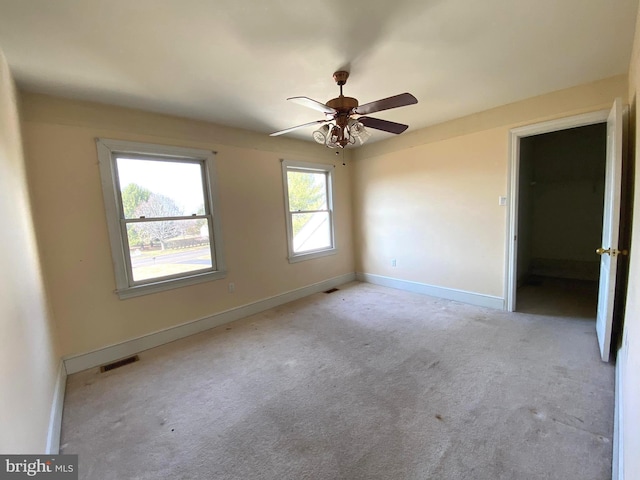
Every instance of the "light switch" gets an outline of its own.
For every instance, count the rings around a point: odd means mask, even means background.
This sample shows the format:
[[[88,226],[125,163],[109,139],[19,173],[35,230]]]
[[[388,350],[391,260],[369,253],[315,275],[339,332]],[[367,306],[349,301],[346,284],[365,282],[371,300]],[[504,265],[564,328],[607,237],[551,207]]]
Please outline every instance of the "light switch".
[[[502,206],[506,206],[507,202],[507,197],[505,196],[499,196],[499,205]]]

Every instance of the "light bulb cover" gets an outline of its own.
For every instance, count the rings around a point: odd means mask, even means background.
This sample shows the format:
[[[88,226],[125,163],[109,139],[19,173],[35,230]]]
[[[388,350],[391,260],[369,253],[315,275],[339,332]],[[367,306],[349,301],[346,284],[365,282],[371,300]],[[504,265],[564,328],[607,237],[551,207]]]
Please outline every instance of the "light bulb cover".
[[[353,119],[349,121],[349,127],[348,125],[350,135],[354,137],[359,143],[361,145],[366,142],[371,135],[366,129],[364,125],[360,122]]]
[[[323,125],[323,126],[313,132],[312,135],[314,139],[317,143],[324,144],[326,143],[329,130],[329,126],[327,125]]]

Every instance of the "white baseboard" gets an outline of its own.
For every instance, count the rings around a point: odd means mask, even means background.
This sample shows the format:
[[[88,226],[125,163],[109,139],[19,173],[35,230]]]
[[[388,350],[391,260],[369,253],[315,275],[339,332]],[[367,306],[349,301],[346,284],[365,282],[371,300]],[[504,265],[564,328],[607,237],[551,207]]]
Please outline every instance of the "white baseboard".
[[[612,480],[624,480],[624,448],[623,444],[624,434],[623,436],[624,423],[623,414],[624,416],[623,387],[621,379],[624,377],[624,371],[626,364],[626,357],[627,353],[625,348],[621,348],[618,352],[616,359],[615,380],[614,426],[613,437],[612,472]]]
[[[65,357],[64,364],[68,375],[84,370],[95,367],[180,339],[263,311],[355,280],[355,273],[349,273],[298,289],[251,303],[209,316],[166,329],[87,353]]]
[[[493,308],[503,310],[504,308],[504,298],[492,296],[472,292],[435,286],[416,282],[398,279],[379,275],[363,273],[356,273],[356,279],[360,281],[398,289],[461,302],[478,306]]]
[[[59,454],[62,419],[64,399],[66,387],[66,381],[67,375],[64,363],[61,359],[60,363],[51,407],[46,449],[46,454]]]

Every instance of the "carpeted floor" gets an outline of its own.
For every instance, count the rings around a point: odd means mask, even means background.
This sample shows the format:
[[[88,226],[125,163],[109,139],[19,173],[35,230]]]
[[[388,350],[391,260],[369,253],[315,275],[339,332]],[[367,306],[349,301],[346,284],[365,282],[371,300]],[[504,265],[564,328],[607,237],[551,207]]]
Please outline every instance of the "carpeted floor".
[[[610,478],[614,367],[599,360],[593,319],[496,311],[362,283],[352,283],[331,294],[320,293],[201,334],[141,353],[139,362],[105,373],[90,370],[69,376],[63,418],[62,453],[79,453],[80,479],[298,479],[435,479],[504,480],[526,479],[599,480]]]
[[[516,307],[518,312],[552,316],[561,316],[587,318],[595,319],[597,311],[598,289],[598,281],[591,281],[557,278],[536,276],[530,278],[527,283],[518,289]]]

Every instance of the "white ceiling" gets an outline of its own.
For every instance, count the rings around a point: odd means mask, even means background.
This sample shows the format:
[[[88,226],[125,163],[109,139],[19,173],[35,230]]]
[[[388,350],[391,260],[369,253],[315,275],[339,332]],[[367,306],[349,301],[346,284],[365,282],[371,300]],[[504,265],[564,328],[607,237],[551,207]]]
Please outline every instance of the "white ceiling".
[[[358,98],[361,104],[407,91],[417,96],[419,104],[379,113],[373,116],[407,124],[416,129],[525,98],[628,72],[638,0],[347,0],[284,1],[275,0],[0,0],[0,43],[20,87],[27,90],[132,107],[205,120],[266,133],[323,118],[322,114],[285,100],[291,96],[308,96],[323,103],[339,94],[331,74],[342,68],[352,73],[343,93]],[[311,128],[288,135],[310,140]],[[390,134],[374,131],[375,139],[387,138]]]

